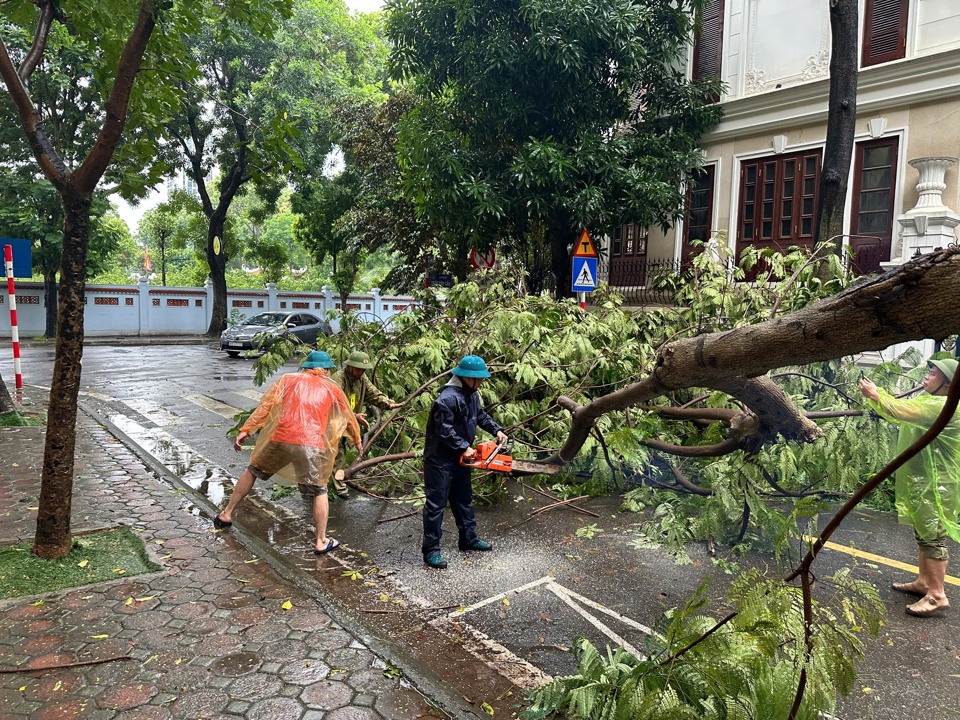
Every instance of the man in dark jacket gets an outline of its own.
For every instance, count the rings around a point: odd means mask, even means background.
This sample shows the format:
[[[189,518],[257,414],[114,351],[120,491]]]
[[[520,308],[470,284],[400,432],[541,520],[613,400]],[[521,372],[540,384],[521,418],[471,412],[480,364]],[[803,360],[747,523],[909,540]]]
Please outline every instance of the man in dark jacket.
[[[423,511],[424,526],[422,551],[425,563],[430,567],[442,569],[447,567],[447,562],[440,553],[444,508],[449,500],[459,533],[459,550],[464,551],[492,551],[491,544],[479,538],[476,531],[476,521],[472,504],[471,469],[460,464],[460,457],[470,460],[476,455],[473,445],[478,425],[504,443],[507,438],[500,426],[482,409],[478,391],[479,387],[490,374],[483,359],[474,355],[466,355],[452,372],[454,376],[442,389],[432,407],[427,425],[423,458],[424,468],[425,505]]]

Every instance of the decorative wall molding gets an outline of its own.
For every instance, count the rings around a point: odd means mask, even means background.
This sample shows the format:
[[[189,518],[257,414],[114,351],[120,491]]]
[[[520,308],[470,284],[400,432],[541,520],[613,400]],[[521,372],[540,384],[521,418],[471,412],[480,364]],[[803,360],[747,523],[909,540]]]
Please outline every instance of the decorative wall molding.
[[[747,94],[754,94],[763,92],[766,89],[765,74],[764,70],[754,68],[748,71],[745,75],[745,90]]]
[[[871,138],[881,138],[885,133],[888,121],[886,117],[876,117],[878,118],[873,118],[867,121],[868,132]]]
[[[823,77],[827,77],[829,72],[830,51],[823,49],[818,53],[808,58],[805,67],[801,74],[801,79],[805,81],[818,79]]]

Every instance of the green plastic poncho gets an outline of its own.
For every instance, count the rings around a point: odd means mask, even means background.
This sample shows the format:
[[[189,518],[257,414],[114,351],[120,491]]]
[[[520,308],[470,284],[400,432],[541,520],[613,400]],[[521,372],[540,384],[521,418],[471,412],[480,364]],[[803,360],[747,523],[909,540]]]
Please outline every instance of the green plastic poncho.
[[[901,523],[912,525],[920,538],[926,541],[935,541],[940,527],[955,541],[960,542],[960,527],[957,522],[960,509],[960,416],[955,414],[944,429],[929,445],[903,465],[895,474],[896,505]],[[911,399],[897,399],[879,389],[879,401],[867,401],[869,406],[884,418],[900,426],[897,447],[898,454],[907,448],[931,426],[943,408],[946,398],[927,394]]]

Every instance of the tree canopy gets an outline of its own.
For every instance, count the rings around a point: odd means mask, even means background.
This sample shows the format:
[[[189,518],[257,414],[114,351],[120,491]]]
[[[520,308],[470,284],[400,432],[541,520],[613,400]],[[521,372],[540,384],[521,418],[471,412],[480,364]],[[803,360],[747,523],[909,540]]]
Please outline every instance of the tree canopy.
[[[659,0],[511,0],[491,4],[477,0],[390,0],[387,4],[387,34],[394,46],[391,58],[394,77],[410,82],[421,98],[400,129],[400,156],[407,192],[421,214],[449,232],[458,242],[483,246],[500,242],[502,237],[524,238],[540,229],[548,238],[558,293],[569,294],[569,247],[582,227],[601,231],[627,221],[649,226],[668,224],[681,210],[684,182],[700,164],[698,138],[720,118],[720,110],[709,102],[717,91],[717,82],[691,83],[685,78],[686,58],[699,0],[664,3]]]

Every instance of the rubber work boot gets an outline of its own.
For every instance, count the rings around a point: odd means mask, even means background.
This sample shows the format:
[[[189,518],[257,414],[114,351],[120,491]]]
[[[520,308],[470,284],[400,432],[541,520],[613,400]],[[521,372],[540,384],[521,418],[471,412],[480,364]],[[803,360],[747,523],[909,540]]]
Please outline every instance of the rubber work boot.
[[[484,552],[493,550],[493,545],[490,543],[479,539],[469,545],[460,545],[459,548],[461,552],[472,551],[479,551]]]
[[[425,564],[431,568],[440,569],[446,569],[448,565],[447,561],[438,552],[423,559]]]

